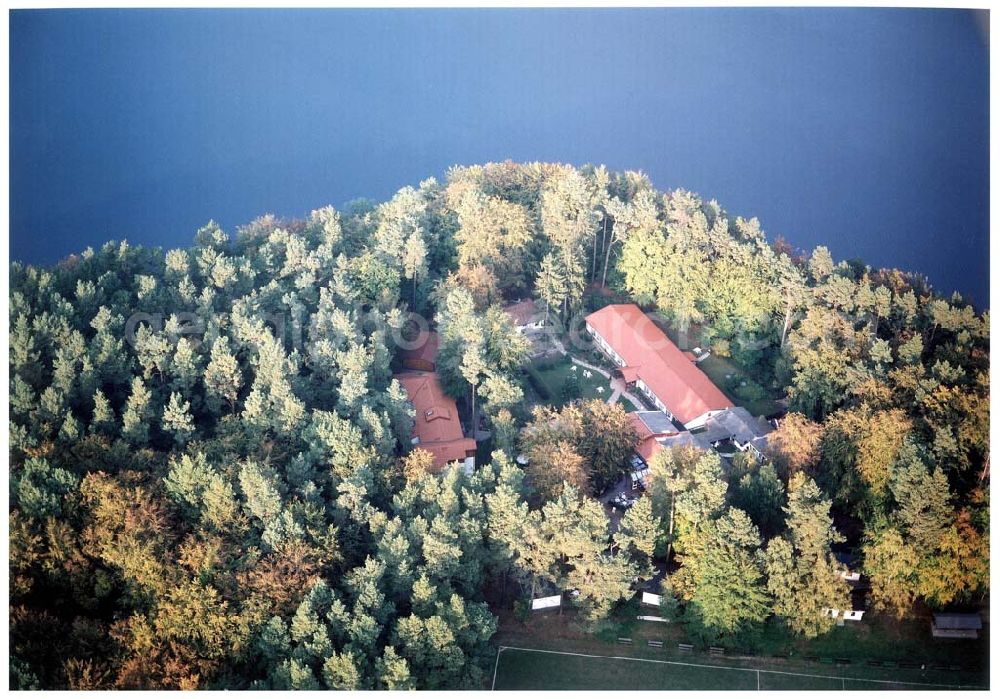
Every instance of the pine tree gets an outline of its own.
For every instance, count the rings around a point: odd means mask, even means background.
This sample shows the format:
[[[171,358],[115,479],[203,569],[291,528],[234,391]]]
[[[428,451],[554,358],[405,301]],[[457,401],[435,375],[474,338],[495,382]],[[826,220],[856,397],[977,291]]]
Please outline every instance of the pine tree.
[[[417,284],[427,273],[427,249],[422,236],[419,231],[414,231],[406,240],[402,260],[405,278],[412,280],[412,295],[411,302],[415,309],[417,306]]]
[[[823,246],[818,246],[813,252],[808,264],[809,271],[814,281],[818,284],[824,281],[834,271],[834,263],[831,255],[827,247]]]
[[[74,417],[71,410],[67,410],[65,417],[60,428],[58,436],[62,441],[71,443],[76,441],[79,437],[81,433],[81,428],[78,421]]]
[[[496,448],[502,450],[508,459],[513,459],[516,455],[517,425],[513,416],[509,410],[505,409],[501,409],[492,417],[491,421],[494,441]]]
[[[613,538],[615,543],[623,553],[629,553],[640,565],[644,572],[648,572],[662,525],[660,518],[653,513],[652,500],[648,497],[642,497],[630,508],[626,512],[620,521],[618,529]]]
[[[767,548],[765,565],[768,576],[768,588],[774,599],[774,610],[795,631],[810,638],[831,630],[835,622],[825,611],[829,609],[843,610],[849,608],[849,590],[832,555],[831,545],[844,540],[833,528],[830,513],[831,501],[823,496],[814,482],[799,473],[789,482],[789,503],[785,509],[788,519],[788,532],[785,537],[772,539]]]
[[[478,425],[476,407],[476,400],[479,384],[487,368],[482,346],[475,344],[469,344],[461,356],[460,373],[470,387],[471,395],[471,431],[474,438],[478,430]]]
[[[252,461],[247,461],[241,465],[239,473],[239,484],[245,498],[247,511],[263,525],[267,525],[277,518],[282,509],[282,499],[277,474],[271,469]]]
[[[228,341],[225,337],[219,337],[212,346],[210,360],[205,370],[204,381],[207,396],[214,401],[218,410],[218,401],[223,400],[228,401],[231,412],[235,412],[235,403],[242,385],[243,378],[236,357],[230,352]]]
[[[699,561],[695,588],[690,601],[699,622],[708,629],[721,634],[732,634],[763,622],[770,613],[770,599],[766,589],[759,549],[760,539],[756,528],[742,510],[730,509],[718,520],[709,526],[707,540]]]
[[[378,689],[390,690],[411,690],[416,688],[406,660],[398,655],[395,649],[391,646],[386,646],[381,656],[377,659],[375,671]]]
[[[37,403],[37,398],[35,392],[29,384],[20,377],[21,376],[14,374],[11,381],[10,404],[11,409],[15,414],[23,416],[29,415],[36,407]]]
[[[200,374],[198,356],[195,352],[193,343],[190,339],[181,337],[177,342],[170,366],[172,377],[171,386],[173,390],[179,391],[182,395],[189,396]]]
[[[93,395],[94,405],[90,426],[91,433],[106,432],[112,428],[116,422],[116,418],[108,400],[103,392],[98,388]]]
[[[349,652],[335,653],[325,660],[322,670],[324,682],[327,688],[333,690],[357,690],[365,688],[356,660],[353,654]]]
[[[179,393],[173,392],[170,397],[168,404],[164,410],[162,424],[165,431],[171,432],[177,445],[181,447],[188,441],[195,431],[193,420],[190,410],[190,403],[183,400]]]
[[[142,378],[137,376],[132,380],[131,393],[126,404],[126,409],[122,416],[124,436],[130,441],[138,445],[144,444],[149,440],[150,420],[152,416],[151,395]]]
[[[536,294],[545,302],[545,323],[548,324],[551,307],[559,308],[568,295],[568,291],[566,279],[555,253],[549,252],[541,261],[538,274],[535,283]]]
[[[139,362],[143,369],[145,378],[148,379],[156,375],[162,385],[165,380],[165,375],[168,370],[172,353],[169,341],[164,332],[155,332],[145,325],[141,325],[135,333],[135,349]]]

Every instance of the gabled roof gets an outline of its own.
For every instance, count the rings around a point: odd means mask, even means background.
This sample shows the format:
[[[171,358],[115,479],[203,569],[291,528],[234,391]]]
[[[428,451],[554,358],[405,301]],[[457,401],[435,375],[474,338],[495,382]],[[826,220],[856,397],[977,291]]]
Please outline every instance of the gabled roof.
[[[436,373],[414,371],[394,375],[405,391],[416,412],[413,436],[420,439],[415,446],[427,450],[435,457],[435,466],[439,468],[452,461],[465,459],[467,453],[476,451],[476,444],[474,439],[464,437],[455,401],[443,393]]]
[[[767,423],[754,417],[744,407],[733,407],[707,418],[704,431],[698,433],[710,442],[732,438],[740,444],[746,444],[765,437],[773,430]],[[766,445],[766,440],[762,443]]]
[[[639,437],[641,441],[653,435],[652,431],[645,421],[643,421],[637,412],[632,412],[627,414],[628,419]]]
[[[655,455],[662,447],[653,437],[649,436],[641,440],[637,445],[635,450],[644,461],[649,464]]]
[[[655,412],[666,420],[666,416],[661,411],[644,411],[628,413],[629,420],[639,438],[635,450],[647,464],[658,450],[660,446],[656,443],[655,436],[662,433],[660,423],[644,420],[650,412]]]
[[[536,320],[539,313],[536,304],[534,300],[529,299],[503,307],[504,312],[510,317],[515,326],[523,327]]]
[[[669,435],[655,439],[661,448],[692,448],[704,451],[708,451],[712,449],[712,445],[699,434],[694,434],[688,431],[684,431]]]
[[[691,447],[701,450],[711,450],[711,444],[700,435],[695,435],[686,431],[679,432],[661,411],[637,411],[629,414],[630,421],[639,437],[635,450],[648,465],[656,453],[665,448],[684,447]]]
[[[626,379],[634,375],[645,383],[681,423],[687,423],[713,410],[720,410],[733,407],[732,403],[692,361],[634,304],[611,304],[587,316],[586,321],[625,360],[626,366],[622,371]]]
[[[410,349],[405,349],[401,352],[401,356],[404,362],[418,360],[434,366],[439,346],[439,338],[437,333],[429,330],[422,330],[412,342],[413,347]]]

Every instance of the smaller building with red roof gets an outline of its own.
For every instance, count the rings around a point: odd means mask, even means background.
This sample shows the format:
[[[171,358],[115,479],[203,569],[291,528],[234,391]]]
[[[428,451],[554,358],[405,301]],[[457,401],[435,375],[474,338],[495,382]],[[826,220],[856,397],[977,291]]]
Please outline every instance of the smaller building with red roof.
[[[712,448],[712,444],[700,434],[696,434],[686,431],[678,431],[668,417],[662,411],[637,411],[628,414],[638,439],[635,451],[646,465],[650,464],[654,456],[660,451],[665,449],[689,447],[699,450],[706,451]]]
[[[471,438],[465,437],[455,401],[444,393],[435,372],[409,371],[393,376],[400,382],[416,412],[411,442],[414,447],[426,450],[434,456],[434,466],[438,471],[451,462],[460,462],[469,472],[475,465],[476,442]]]
[[[437,333],[429,330],[421,330],[417,337],[413,341],[407,342],[406,348],[402,350],[400,354],[404,368],[419,371],[433,372],[436,368],[436,357],[439,347],[439,338]]]
[[[543,313],[539,311],[536,302],[530,298],[504,307],[503,310],[509,317],[516,330],[521,333],[527,330],[534,330],[541,329],[544,325],[545,318]]]
[[[635,451],[643,460],[646,464],[650,463],[654,455],[662,448],[657,441],[657,438],[678,432],[666,415],[659,411],[637,411],[628,414],[632,426],[638,436],[638,441]]]

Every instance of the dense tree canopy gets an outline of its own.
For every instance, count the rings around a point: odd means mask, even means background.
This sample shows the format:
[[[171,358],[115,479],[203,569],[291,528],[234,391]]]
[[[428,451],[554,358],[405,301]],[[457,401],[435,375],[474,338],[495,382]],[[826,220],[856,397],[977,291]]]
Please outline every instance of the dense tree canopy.
[[[576,590],[569,602],[586,622],[597,622],[634,594],[635,582],[670,561],[665,607],[707,638],[743,633],[777,614],[792,631],[812,637],[829,629],[821,610],[846,604],[833,549],[858,552],[876,604],[894,615],[978,600],[988,590],[989,318],[959,296],[941,297],[918,275],[835,260],[825,246],[806,254],[767,239],[758,220],[737,217],[685,190],[661,193],[640,173],[553,164],[505,163],[453,168],[442,183],[429,179],[379,204],[361,200],[286,222],[267,215],[229,235],[212,221],[196,232],[192,247],[165,251],[111,242],[45,269],[13,263],[10,270],[10,643],[14,685],[53,688],[480,688],[488,670],[497,618],[483,591],[499,588],[501,603],[543,592]],[[533,295],[551,319],[567,326],[611,297],[630,298],[729,360],[789,407],[762,463],[724,459],[715,451],[663,451],[653,460],[648,494],[613,527],[595,496],[626,474],[637,437],[623,408],[593,400],[526,410],[523,368],[532,349],[500,307]],[[414,330],[414,310],[439,333],[438,371],[466,426],[497,449],[469,475],[454,467],[434,476],[427,453],[409,442],[415,414],[394,374],[401,367],[396,339]]]

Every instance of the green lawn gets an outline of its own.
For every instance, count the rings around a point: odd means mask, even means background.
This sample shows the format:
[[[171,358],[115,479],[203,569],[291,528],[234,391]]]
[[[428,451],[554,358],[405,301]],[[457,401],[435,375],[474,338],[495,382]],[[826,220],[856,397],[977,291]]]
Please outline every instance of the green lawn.
[[[848,623],[816,638],[808,639],[793,635],[774,620],[766,626],[757,641],[756,650],[762,654],[850,658],[859,666],[872,659],[901,662],[922,662],[927,664],[989,666],[988,650],[989,646],[988,630],[983,630],[983,638],[975,640],[930,638],[928,619],[896,620],[889,616],[868,612],[863,623]]]
[[[603,656],[595,654],[574,654],[504,647],[497,656],[494,690],[824,690],[949,689],[922,678],[900,678],[898,671],[881,670],[878,677],[872,676],[870,668],[821,667],[813,671],[779,670],[703,661],[697,655],[675,660],[659,660],[621,656]]]
[[[757,689],[756,673],[733,670],[721,671],[715,668],[705,668],[670,665],[633,659],[622,659],[554,654],[506,648],[499,654],[495,690],[640,690]]]
[[[586,378],[584,367],[574,365],[567,357],[562,357],[553,364],[548,360],[538,363],[535,367],[539,376],[548,389],[552,396],[552,404],[559,406],[563,404],[561,396],[563,385],[571,374],[577,374],[580,382],[581,398],[585,400],[595,398],[606,400],[610,395],[609,381],[599,373],[591,371],[592,377]],[[597,391],[597,387],[603,387],[603,393]],[[576,366],[576,371],[571,370]]]
[[[635,412],[637,409],[633,403],[629,400],[622,396],[615,402],[622,407],[626,413]]]
[[[724,358],[712,354],[698,363],[698,368],[702,370],[734,403],[747,409],[753,415],[770,415],[779,411],[782,407],[772,398],[765,397],[758,400],[743,400],[729,389],[729,385],[737,385],[739,381],[749,380],[747,374],[732,362]]]

